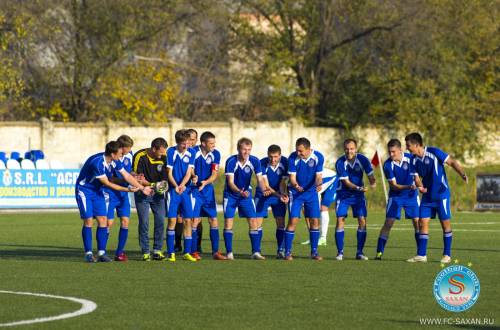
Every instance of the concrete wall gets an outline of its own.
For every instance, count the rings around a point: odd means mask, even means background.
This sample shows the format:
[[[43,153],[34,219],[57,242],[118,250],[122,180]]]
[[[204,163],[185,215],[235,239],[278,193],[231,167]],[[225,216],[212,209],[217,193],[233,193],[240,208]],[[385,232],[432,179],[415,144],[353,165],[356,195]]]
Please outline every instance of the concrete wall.
[[[342,152],[342,132],[334,128],[312,127],[305,127],[296,120],[281,122],[245,122],[234,119],[228,122],[186,122],[179,119],[174,119],[167,123],[147,126],[133,126],[117,123],[110,124],[78,123],[67,123],[53,122],[45,119],[39,122],[0,122],[0,151],[18,151],[23,153],[29,149],[42,149],[45,153],[47,159],[57,159],[69,166],[78,166],[85,161],[89,155],[103,150],[105,143],[110,140],[115,139],[122,134],[130,135],[135,141],[134,151],[149,146],[151,140],[157,137],[164,137],[170,145],[174,145],[174,135],[176,130],[183,128],[195,128],[200,134],[207,129],[211,131],[217,136],[217,148],[221,151],[224,161],[230,155],[236,153],[237,140],[242,137],[247,137],[253,140],[253,154],[259,157],[265,157],[268,145],[273,144],[279,144],[286,156],[294,149],[294,143],[297,138],[304,136],[310,139],[314,149],[321,151],[324,155],[328,166],[333,166],[335,160]],[[371,158],[377,147],[384,158],[386,141],[390,138],[381,129],[371,128],[358,129],[357,135],[362,137],[359,149]],[[498,132],[490,132],[491,144],[483,159],[473,160],[468,165],[492,163],[498,163],[500,159],[500,141]],[[405,135],[401,134],[398,138],[403,140]]]

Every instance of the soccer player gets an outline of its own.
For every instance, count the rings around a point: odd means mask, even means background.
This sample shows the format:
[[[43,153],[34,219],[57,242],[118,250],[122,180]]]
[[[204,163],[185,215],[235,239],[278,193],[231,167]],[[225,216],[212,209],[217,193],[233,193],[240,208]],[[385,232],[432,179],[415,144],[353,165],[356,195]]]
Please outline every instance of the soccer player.
[[[384,163],[383,168],[385,176],[389,183],[390,188],[388,201],[386,209],[386,219],[379,236],[377,246],[376,260],[381,260],[390,232],[395,220],[399,220],[401,216],[401,210],[404,209],[406,219],[412,219],[415,232],[415,239],[418,244],[419,232],[418,226],[419,210],[419,200],[418,191],[425,192],[425,188],[423,188],[419,178],[416,173],[412,163],[412,154],[402,152],[401,143],[398,139],[391,139],[387,145],[389,157]]]
[[[184,248],[183,259],[188,261],[195,262],[198,260],[191,255],[192,238],[191,221],[193,217],[193,207],[191,190],[187,188],[193,174],[194,162],[194,157],[193,150],[188,147],[189,134],[184,130],[180,130],[175,133],[176,146],[168,148],[167,153],[167,172],[169,184],[167,203],[167,216],[168,220],[167,237],[167,260],[171,262],[176,262],[174,246],[175,236],[175,228],[177,221],[177,217],[179,210],[183,220]]]
[[[123,167],[120,161],[122,151],[119,143],[114,140],[106,144],[105,152],[96,154],[88,158],[80,171],[75,188],[75,195],[81,218],[83,220],[82,237],[85,253],[85,259],[88,263],[96,261],[92,253],[92,232],[93,218],[96,218],[98,225],[96,233],[96,237],[98,248],[98,262],[109,262],[112,260],[106,254],[106,247],[108,235],[107,230],[107,202],[102,187],[105,186],[115,190],[131,192],[140,190],[147,194],[151,194],[151,188],[145,187],[137,182]],[[122,175],[124,180],[134,187],[125,187],[113,183],[108,180],[112,177],[113,168]]]
[[[366,201],[364,193],[369,189],[364,186],[363,180],[364,172],[367,174],[371,187],[375,188],[375,178],[371,164],[367,157],[357,152],[357,142],[353,139],[346,139],[343,144],[345,154],[337,160],[335,167],[340,181],[340,185],[337,196],[336,214],[337,218],[335,238],[338,253],[336,259],[340,261],[343,260],[344,250],[344,226],[349,207],[352,208],[353,217],[358,218],[357,245],[356,259],[361,260],[369,260],[363,253],[363,249],[365,244],[367,234],[366,229],[366,218],[367,214]]]
[[[322,175],[324,160],[323,155],[318,151],[311,149],[310,141],[306,138],[302,137],[296,140],[296,151],[291,154],[288,160],[289,188],[289,219],[285,233],[285,260],[293,260],[291,252],[296,226],[301,216],[301,211],[304,207],[304,217],[309,218],[310,228],[311,258],[314,260],[322,260],[322,258],[318,253],[318,243],[320,235],[319,225],[320,209],[319,194],[322,184]]]
[[[148,262],[152,260],[161,261],[166,258],[162,252],[164,236],[164,221],[166,212],[165,193],[156,193],[149,196],[137,191],[134,195],[136,208],[138,217],[138,228],[139,242],[143,256],[142,260]],[[164,182],[168,179],[166,169],[166,151],[168,147],[167,141],[163,138],[159,137],[152,140],[150,148],[142,149],[136,152],[133,158],[133,172],[141,177],[141,184],[149,186],[158,184]],[[154,218],[154,226],[153,255],[151,256],[149,237],[149,214],[151,208]]]
[[[327,236],[330,218],[329,215],[329,209],[332,204],[336,201],[337,190],[338,184],[338,177],[333,170],[324,167],[322,175],[322,185],[321,189],[319,193],[321,202],[320,211],[321,215],[320,222],[321,223],[320,230],[320,238],[317,246],[327,246]],[[307,217],[305,223],[308,230],[311,228]],[[301,243],[303,245],[309,245],[311,240],[307,240]]]
[[[105,197],[108,196],[109,200],[107,219],[108,221],[108,236],[114,222],[115,210],[120,220],[120,227],[118,239],[118,245],[115,254],[115,261],[120,261],[124,262],[128,261],[128,258],[124,251],[128,236],[128,230],[130,214],[130,205],[128,192],[111,189],[107,187],[104,187]],[[123,165],[123,167],[128,173],[132,173],[132,160],[133,156],[131,150],[134,141],[127,135],[122,135],[117,140],[122,151],[122,156],[120,160]],[[117,171],[113,171],[113,176],[111,181],[122,186],[127,187],[128,183],[124,180],[122,175]]]
[[[288,197],[285,192],[288,175],[288,159],[281,155],[281,148],[277,145],[268,146],[268,156],[260,160],[262,172],[262,178],[265,188],[264,192],[259,185],[256,190],[255,197],[256,210],[258,221],[258,228],[259,234],[262,238],[262,226],[263,218],[268,218],[268,208],[271,207],[276,223],[277,259],[284,259],[284,241],[285,225],[286,203],[288,203]]]
[[[212,251],[212,258],[215,260],[227,260],[219,251],[219,233],[217,215],[217,207],[215,197],[215,192],[213,184],[217,179],[221,157],[219,151],[215,149],[215,135],[208,131],[202,133],[200,139],[202,143],[194,148],[195,155],[194,170],[196,180],[193,180],[194,186],[192,189],[192,194],[195,200],[193,213],[192,236],[192,256],[199,260],[201,259],[199,254],[198,239],[198,229],[202,217],[208,217],[210,228],[210,236]]]
[[[422,136],[418,133],[411,133],[405,137],[407,149],[414,155],[412,162],[418,174],[422,179],[423,185],[427,190],[422,196],[419,212],[420,213],[418,251],[416,256],[406,260],[409,262],[427,262],[426,252],[429,235],[428,225],[430,218],[435,218],[437,212],[443,231],[443,238],[444,248],[441,263],[449,263],[451,260],[451,254],[452,238],[450,200],[450,191],[444,166],[446,164],[452,167],[467,184],[468,178],[458,161],[452,158],[445,152],[435,147],[424,146]]]
[[[258,183],[264,191],[262,184],[262,175],[260,162],[258,158],[250,154],[252,149],[252,141],[247,138],[242,138],[238,140],[237,146],[238,154],[228,158],[225,165],[225,171],[226,181],[223,195],[224,197],[223,203],[225,222],[223,233],[228,260],[233,260],[234,256],[232,247],[233,233],[232,229],[234,216],[237,208],[240,218],[246,217],[249,227],[249,233],[252,249],[251,259],[262,260],[266,259],[261,254],[261,237],[258,230],[258,220],[257,222],[255,205],[252,194],[251,178],[253,173],[256,175]]]

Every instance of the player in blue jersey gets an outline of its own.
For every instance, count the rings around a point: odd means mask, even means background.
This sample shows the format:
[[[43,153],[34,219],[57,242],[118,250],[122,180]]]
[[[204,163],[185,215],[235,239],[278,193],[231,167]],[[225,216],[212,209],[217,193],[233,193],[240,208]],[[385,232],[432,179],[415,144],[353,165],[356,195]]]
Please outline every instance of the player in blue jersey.
[[[452,231],[451,226],[450,191],[444,166],[446,164],[452,167],[467,184],[468,178],[458,161],[452,158],[445,152],[435,147],[424,147],[422,136],[418,133],[410,133],[405,139],[408,150],[414,155],[413,162],[416,171],[421,178],[423,185],[427,190],[423,195],[419,210],[419,238],[417,255],[407,260],[409,262],[426,262],[427,258],[426,253],[429,236],[428,224],[430,219],[435,218],[436,212],[440,220],[443,232],[443,238],[444,248],[441,263],[449,263],[451,259]]]
[[[118,239],[118,245],[115,254],[115,261],[120,261],[127,262],[128,258],[124,251],[128,236],[128,230],[130,214],[130,204],[128,192],[111,189],[107,187],[104,187],[105,196],[109,196],[109,201],[107,218],[108,222],[108,236],[114,222],[115,210],[120,220],[120,227]],[[133,156],[131,150],[134,141],[127,135],[122,135],[117,140],[122,151],[122,156],[120,160],[127,173],[132,173],[132,160]],[[124,180],[122,175],[117,171],[113,171],[113,176],[111,181],[124,187],[128,187],[128,183]]]
[[[105,198],[103,186],[120,191],[132,192],[140,190],[147,194],[151,194],[151,188],[142,186],[124,169],[120,159],[122,155],[122,151],[119,143],[115,141],[110,141],[105,148],[105,152],[96,154],[88,158],[84,164],[77,179],[75,190],[76,201],[80,212],[80,216],[83,221],[82,233],[82,237],[85,253],[85,259],[88,263],[96,261],[92,253],[92,232],[93,218],[95,217],[98,223],[96,235],[98,250],[98,261],[103,262],[108,262],[112,260],[106,255],[106,246],[108,237],[107,228],[107,205],[109,201]],[[134,187],[125,187],[114,183],[108,180],[112,177],[113,169],[121,174],[126,182]]]
[[[201,144],[193,148],[195,153],[194,168],[195,177],[193,180],[192,194],[195,200],[193,212],[192,237],[192,256],[200,260],[198,244],[198,234],[202,217],[207,217],[210,227],[210,236],[212,251],[212,258],[215,260],[227,260],[219,251],[219,233],[217,215],[217,209],[214,186],[213,184],[217,179],[221,158],[220,152],[215,149],[215,135],[208,131],[202,133],[200,138]]]
[[[285,233],[285,260],[293,260],[291,252],[296,226],[301,216],[301,210],[304,209],[304,217],[309,218],[310,228],[311,258],[314,260],[322,260],[318,253],[318,243],[320,235],[319,225],[320,209],[319,192],[322,186],[322,174],[324,162],[324,156],[319,152],[311,148],[310,141],[306,138],[302,137],[296,140],[296,151],[291,154],[288,160],[289,188],[289,219]]]
[[[356,259],[361,260],[369,260],[363,253],[363,249],[366,241],[366,219],[367,215],[366,200],[364,194],[368,189],[364,186],[363,179],[364,173],[367,174],[371,187],[375,188],[375,178],[371,164],[367,157],[357,152],[357,142],[353,139],[346,139],[343,144],[345,154],[336,161],[336,170],[340,183],[337,193],[337,197],[336,214],[337,218],[335,238],[338,253],[336,259],[340,261],[343,260],[344,250],[344,226],[349,207],[352,208],[353,217],[358,218],[357,245]]]
[[[406,219],[412,219],[415,232],[415,239],[418,244],[419,232],[418,226],[419,212],[419,200],[418,191],[422,192],[426,191],[417,175],[412,163],[413,155],[402,152],[401,142],[397,139],[391,139],[387,145],[389,157],[384,163],[383,168],[385,176],[389,183],[390,188],[386,211],[386,219],[379,235],[375,260],[381,260],[392,227],[395,221],[400,219],[402,209],[404,209]]]
[[[198,260],[191,255],[192,237],[191,223],[193,216],[193,199],[188,184],[192,177],[194,165],[194,150],[188,147],[188,143],[189,135],[186,130],[180,130],[175,133],[176,146],[167,149],[167,172],[169,184],[167,203],[167,216],[168,220],[167,237],[167,261],[175,262],[175,229],[179,210],[183,219],[184,229],[184,248],[183,259],[194,262]]]
[[[329,215],[329,209],[332,204],[336,201],[337,190],[338,184],[338,178],[334,171],[324,167],[322,177],[322,185],[321,189],[319,193],[321,202],[320,211],[321,215],[320,222],[321,223],[320,230],[320,238],[317,246],[327,246],[327,236],[330,218]],[[305,222],[308,230],[310,229],[310,225],[307,217]],[[311,240],[307,240],[301,243],[303,245],[309,245]]]
[[[288,203],[288,197],[286,191],[286,184],[288,176],[288,159],[281,155],[281,148],[277,145],[272,145],[268,147],[268,156],[260,160],[262,172],[262,179],[265,190],[264,191],[258,186],[256,190],[255,197],[256,211],[258,219],[258,229],[260,237],[263,234],[262,227],[263,218],[268,218],[268,208],[271,207],[276,223],[277,259],[284,259],[284,241],[285,225],[286,203]]]
[[[261,166],[258,158],[250,154],[252,149],[252,141],[247,138],[242,138],[238,140],[237,146],[238,154],[228,158],[225,165],[225,171],[226,181],[223,196],[223,204],[225,221],[223,234],[226,248],[226,256],[228,260],[233,260],[234,256],[232,247],[233,235],[233,220],[237,208],[239,216],[247,218],[249,229],[249,233],[252,249],[251,259],[262,260],[266,259],[261,254],[261,241],[262,237],[259,234],[259,229],[255,205],[252,194],[251,178],[253,173],[256,175],[258,183],[263,191]]]

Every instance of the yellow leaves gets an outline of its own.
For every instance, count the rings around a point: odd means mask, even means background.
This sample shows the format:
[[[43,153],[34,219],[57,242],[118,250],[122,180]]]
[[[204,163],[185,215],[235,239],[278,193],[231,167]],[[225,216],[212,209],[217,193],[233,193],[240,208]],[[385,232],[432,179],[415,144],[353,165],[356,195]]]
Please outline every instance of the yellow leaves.
[[[135,123],[161,120],[166,121],[168,116],[175,112],[176,101],[179,96],[180,87],[179,76],[167,62],[138,60],[132,63],[127,63],[123,64],[100,79],[95,95],[99,99],[98,103],[102,102],[107,104],[107,108],[109,113],[105,114],[113,119],[123,121],[127,121]]]

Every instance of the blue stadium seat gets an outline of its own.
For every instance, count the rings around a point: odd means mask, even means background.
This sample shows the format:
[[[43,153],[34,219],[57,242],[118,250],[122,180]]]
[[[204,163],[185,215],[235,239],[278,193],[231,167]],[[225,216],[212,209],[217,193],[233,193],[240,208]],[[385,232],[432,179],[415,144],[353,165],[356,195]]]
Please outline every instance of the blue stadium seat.
[[[21,156],[19,152],[13,151],[12,153],[11,151],[10,159],[18,160],[21,159]]]
[[[44,154],[42,150],[30,150],[25,153],[25,159],[28,159],[34,162],[35,162],[40,159],[44,159],[45,158]]]
[[[4,152],[0,152],[0,160],[1,160],[5,163],[6,163],[8,158],[7,157],[6,153]]]

